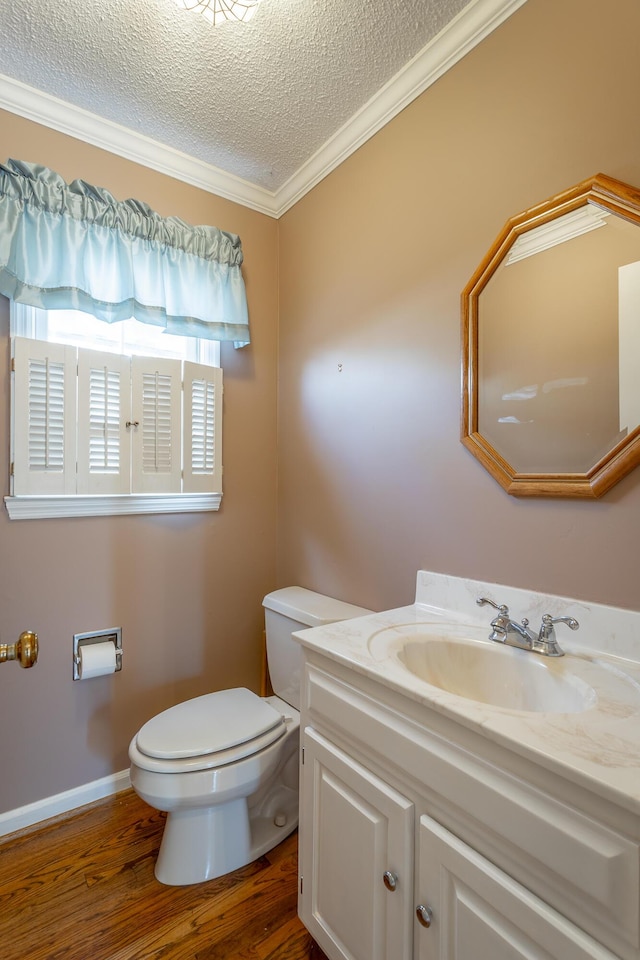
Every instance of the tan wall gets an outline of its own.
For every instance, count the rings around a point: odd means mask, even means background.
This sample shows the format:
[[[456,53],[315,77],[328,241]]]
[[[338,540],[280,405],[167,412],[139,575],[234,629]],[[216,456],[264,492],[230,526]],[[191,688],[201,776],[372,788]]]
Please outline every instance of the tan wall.
[[[640,555],[640,469],[598,502],[519,500],[509,497],[460,443],[460,293],[508,218],[599,171],[640,186],[640,130],[633,120],[640,75],[637,40],[640,30],[640,5],[634,0],[618,0],[604,16],[600,0],[531,0],[284,216],[280,226],[279,583],[296,582],[379,610],[412,601],[417,568],[495,581],[639,609],[638,566]]]
[[[173,515],[9,522],[3,505],[0,511],[0,638],[13,642],[27,626],[39,632],[41,652],[37,666],[27,672],[9,663],[0,668],[0,699],[3,733],[0,744],[0,813],[126,768],[128,740],[148,717],[181,699],[231,685],[259,686],[263,620],[261,598],[275,583],[277,268],[277,223],[271,219],[14,116],[0,111],[0,158],[12,157],[46,164],[68,180],[79,177],[110,189],[117,198],[140,197],[163,215],[177,215],[192,223],[208,223],[241,235],[245,256],[245,273],[253,342],[245,351],[222,347],[225,382],[223,459],[225,472],[223,504],[219,513],[184,516]],[[72,682],[72,633],[113,626],[123,628],[124,669],[114,677]],[[8,375],[9,302],[0,296],[0,473],[3,495],[8,493],[9,382]]]

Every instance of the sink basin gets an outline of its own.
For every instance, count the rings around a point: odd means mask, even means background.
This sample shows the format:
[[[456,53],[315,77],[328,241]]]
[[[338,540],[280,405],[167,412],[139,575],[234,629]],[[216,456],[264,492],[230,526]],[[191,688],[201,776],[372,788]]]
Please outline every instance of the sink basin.
[[[396,650],[397,658],[407,670],[427,683],[458,696],[510,710],[549,713],[575,713],[590,709],[597,701],[597,695],[592,687],[573,672],[571,657],[547,658],[526,651],[487,642],[415,634]]]

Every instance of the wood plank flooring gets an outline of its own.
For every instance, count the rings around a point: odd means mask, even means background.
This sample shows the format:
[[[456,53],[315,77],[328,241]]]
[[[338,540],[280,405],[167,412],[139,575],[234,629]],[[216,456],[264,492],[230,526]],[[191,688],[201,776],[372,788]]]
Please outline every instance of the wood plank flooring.
[[[297,832],[255,863],[216,880],[184,887],[167,887],[155,880],[153,869],[165,816],[147,806],[130,789],[42,827],[0,840],[0,957],[4,960],[255,960],[328,960],[297,918]]]

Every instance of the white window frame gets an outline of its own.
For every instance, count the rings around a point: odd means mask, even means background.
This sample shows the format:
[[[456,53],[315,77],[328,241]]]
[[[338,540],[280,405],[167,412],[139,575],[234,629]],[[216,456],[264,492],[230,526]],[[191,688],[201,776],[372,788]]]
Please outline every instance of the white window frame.
[[[55,492],[14,494],[12,477],[11,495],[4,498],[9,519],[29,519],[110,516],[119,515],[218,511],[222,497],[222,468],[220,460],[222,438],[221,427],[222,387],[220,369],[215,374],[218,412],[214,439],[217,453],[215,475],[213,479],[214,492],[202,489],[207,485],[191,471],[184,469],[183,492],[170,493],[150,490],[138,493],[99,493]],[[35,333],[35,310],[11,303],[11,336]],[[14,376],[12,373],[11,422],[11,456],[12,470],[21,440],[25,434],[25,423],[15,422],[16,406],[14,400]],[[190,392],[187,387],[189,371],[197,370],[196,366],[188,361],[183,361],[185,383],[183,403],[186,416],[191,417]],[[200,341],[208,352],[209,360],[219,358],[219,344]],[[191,458],[191,437],[183,445],[182,462],[187,465],[187,455]],[[45,346],[49,341],[41,341]]]
[[[10,300],[10,336],[41,340],[49,342],[50,338],[47,336],[46,319],[42,316],[47,312],[33,307]],[[220,342],[216,341],[191,338],[195,348],[193,355],[185,358],[199,363],[216,367],[220,367]],[[117,353],[117,349],[109,348],[107,352]],[[82,342],[76,341],[75,346],[82,346]],[[170,343],[171,337],[167,335],[167,339]],[[106,328],[111,325],[104,323]],[[144,356],[151,356],[149,352]],[[96,321],[100,324],[104,321]]]

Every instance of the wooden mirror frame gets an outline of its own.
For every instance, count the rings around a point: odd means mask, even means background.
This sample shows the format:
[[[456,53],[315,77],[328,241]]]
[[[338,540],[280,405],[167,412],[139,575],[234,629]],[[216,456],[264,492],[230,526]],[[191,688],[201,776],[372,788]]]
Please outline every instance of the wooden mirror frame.
[[[509,494],[518,497],[566,497],[591,499],[601,497],[640,463],[640,424],[585,473],[518,473],[478,430],[478,308],[480,295],[518,238],[524,233],[573,211],[591,202],[631,222],[640,226],[640,191],[622,182],[598,173],[593,177],[508,220],[497,238],[462,293],[462,442]]]

